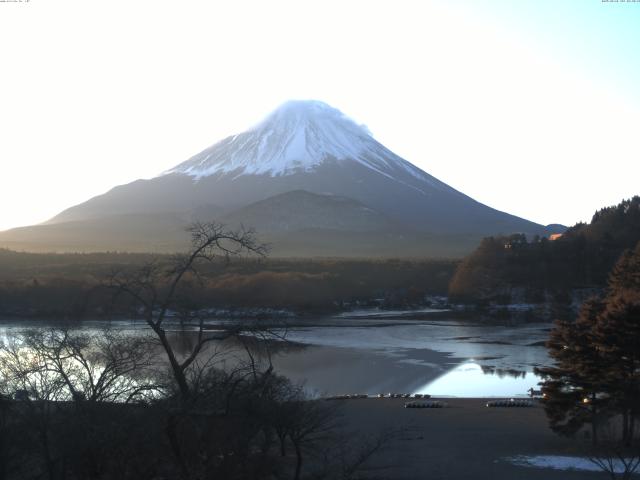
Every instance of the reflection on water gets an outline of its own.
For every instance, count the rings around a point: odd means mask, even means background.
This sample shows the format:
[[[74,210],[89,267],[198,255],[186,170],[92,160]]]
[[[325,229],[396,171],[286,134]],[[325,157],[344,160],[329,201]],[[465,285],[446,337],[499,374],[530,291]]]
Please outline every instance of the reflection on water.
[[[418,389],[414,393],[429,394],[433,396],[478,397],[509,397],[526,396],[526,392],[530,388],[536,389],[540,378],[531,372],[521,372],[513,373],[488,369],[472,361],[468,361],[454,368],[442,376]]]
[[[529,324],[513,326],[472,324],[454,321],[415,321],[391,325],[356,326],[346,325],[338,327],[314,327],[291,329],[288,339],[308,344],[363,350],[400,354],[409,359],[422,360],[422,352],[433,351],[444,353],[451,357],[450,364],[455,365],[465,360],[474,359],[478,364],[504,370],[532,371],[535,366],[549,364],[550,360],[544,347],[531,345],[546,340],[548,336],[548,324]]]
[[[453,321],[424,319],[385,325],[353,325],[294,328],[289,333],[289,339],[312,346],[309,350],[282,356],[277,363],[280,371],[297,380],[306,379],[308,385],[317,391],[332,394],[361,393],[373,394],[393,392],[404,393],[428,393],[433,395],[473,397],[478,396],[522,396],[541,380],[532,373],[535,367],[550,364],[546,349],[540,346],[548,336],[549,324],[497,325],[483,325]]]
[[[501,325],[481,325],[448,320],[404,317],[394,323],[363,320],[326,319],[327,326],[321,326],[325,319],[317,319],[314,325],[289,328],[287,338],[294,343],[270,342],[261,346],[247,337],[211,343],[206,354],[220,354],[218,366],[232,367],[244,358],[248,347],[263,362],[272,362],[277,372],[305,385],[308,391],[318,395],[332,395],[350,393],[425,393],[442,396],[523,396],[530,387],[537,388],[538,379],[533,373],[534,367],[551,363],[545,348],[539,346],[548,336],[549,324]],[[97,333],[106,328],[123,331],[130,335],[145,335],[150,332],[139,322],[88,322],[72,327]],[[190,351],[195,340],[196,331],[167,323],[170,339],[179,355]],[[11,338],[12,332],[25,326],[23,322],[0,323],[0,337]],[[210,334],[215,335],[219,324],[212,323]],[[30,327],[51,327],[42,322]]]
[[[525,378],[527,371],[521,371],[513,369],[501,369],[490,366],[481,365],[481,368],[484,374],[489,374],[496,375],[502,379],[506,377],[511,377],[516,379],[519,378]]]

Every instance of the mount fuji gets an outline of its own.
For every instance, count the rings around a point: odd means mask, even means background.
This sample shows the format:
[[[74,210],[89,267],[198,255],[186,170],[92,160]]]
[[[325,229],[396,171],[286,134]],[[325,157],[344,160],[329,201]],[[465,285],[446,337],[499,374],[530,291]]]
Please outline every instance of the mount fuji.
[[[486,206],[452,188],[398,156],[374,139],[370,132],[333,107],[318,101],[289,101],[278,108],[259,124],[245,132],[226,138],[156,177],[123,185],[66,210],[43,224],[0,232],[0,246],[32,250],[77,251],[114,250],[139,251],[173,251],[185,247],[184,227],[193,220],[216,220],[233,226],[242,224],[255,227],[260,237],[272,243],[275,255],[455,256],[467,253],[482,236],[509,233],[548,234],[546,227]]]

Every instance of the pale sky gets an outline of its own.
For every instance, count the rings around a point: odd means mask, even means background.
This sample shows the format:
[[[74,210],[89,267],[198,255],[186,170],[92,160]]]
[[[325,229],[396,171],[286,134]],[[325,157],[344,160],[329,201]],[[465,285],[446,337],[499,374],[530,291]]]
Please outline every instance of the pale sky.
[[[226,136],[246,129],[287,99],[315,99],[327,102],[366,126],[388,148],[453,187],[490,206],[543,224],[588,221],[596,209],[640,193],[640,3],[616,3],[599,0],[565,0],[277,1],[104,0],[100,1],[24,0],[20,3],[0,2],[0,230],[44,221],[62,210],[125,182],[156,176]]]

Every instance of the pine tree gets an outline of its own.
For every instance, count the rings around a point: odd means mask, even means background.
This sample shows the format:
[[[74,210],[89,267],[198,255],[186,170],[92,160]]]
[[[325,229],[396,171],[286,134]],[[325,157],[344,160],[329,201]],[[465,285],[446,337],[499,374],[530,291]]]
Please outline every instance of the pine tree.
[[[594,343],[603,356],[603,379],[606,384],[606,390],[610,396],[616,410],[622,416],[622,438],[625,445],[630,445],[634,435],[635,420],[640,414],[640,299],[638,295],[623,292],[607,299],[606,308],[599,317],[594,327]]]
[[[591,424],[592,440],[597,443],[597,426],[607,415],[608,399],[605,393],[605,384],[601,376],[602,354],[595,345],[592,328],[596,319],[604,309],[604,304],[596,299],[590,299],[583,307],[575,322],[561,320],[557,321],[547,344],[550,356],[555,360],[555,366],[537,369],[537,373],[544,378],[542,389],[545,409],[552,430],[563,435],[573,435],[587,424]]]
[[[545,408],[552,429],[560,434],[573,435],[586,424],[591,424],[593,440],[597,442],[597,427],[599,422],[616,415],[622,417],[622,440],[626,446],[633,442],[635,419],[640,416],[640,243],[634,251],[624,252],[610,274],[608,293],[603,300],[593,299],[583,305],[575,322],[558,321],[550,335],[548,346],[550,355],[556,363],[553,367],[539,369],[538,373],[543,377],[542,390],[545,395]]]
[[[628,446],[633,440],[636,419],[640,414],[640,242],[634,250],[623,253],[613,269],[609,278],[609,290],[606,300],[606,305],[594,328],[596,345],[605,357],[607,388],[611,395],[616,407],[622,418],[622,440]]]
[[[633,251],[629,250],[625,251],[611,271],[608,283],[611,295],[617,295],[624,294],[632,296],[640,295],[640,241]]]

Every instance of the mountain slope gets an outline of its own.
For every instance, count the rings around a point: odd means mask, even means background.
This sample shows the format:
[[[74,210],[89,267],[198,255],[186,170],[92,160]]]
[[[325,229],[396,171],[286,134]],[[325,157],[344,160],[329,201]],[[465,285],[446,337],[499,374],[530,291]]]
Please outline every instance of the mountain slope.
[[[482,236],[517,232],[546,234],[543,226],[488,207],[466,196],[396,155],[374,139],[369,132],[332,107],[318,101],[292,101],[285,104],[252,129],[221,141],[157,177],[120,186],[64,211],[46,223],[46,227],[59,226],[58,245],[64,244],[64,225],[74,225],[75,237],[68,240],[76,246],[82,235],[77,233],[81,223],[94,224],[104,218],[145,218],[149,229],[161,236],[152,239],[162,244],[161,222],[155,226],[150,224],[170,214],[183,220],[209,218],[259,227],[282,239],[285,233],[291,241],[293,231],[327,230],[333,232],[335,249],[339,253],[339,241],[349,242],[353,231],[384,231],[417,238],[453,237],[478,239]],[[0,246],[9,236],[14,241],[43,242],[43,225],[0,234]],[[387,245],[379,251],[389,252],[389,241],[382,234],[374,244]],[[433,255],[428,242],[417,250]],[[347,202],[344,212],[339,205],[332,205],[332,197],[338,202]],[[117,239],[119,245],[126,244],[126,232]],[[345,251],[353,251],[352,245],[345,245]],[[134,226],[139,237],[142,226]],[[350,233],[345,237],[336,234],[341,231]]]
[[[45,252],[100,252],[109,251],[132,252],[174,252],[188,247],[188,237],[184,229],[189,221],[189,216],[168,212],[166,213],[127,214],[107,216],[77,221],[71,221],[52,224],[45,224],[16,228],[0,233],[0,247],[20,251]]]
[[[224,175],[229,174],[235,178],[244,175],[286,176],[301,172],[311,172],[330,159],[341,162],[355,162],[392,180],[401,181],[401,173],[407,173],[430,184],[432,187],[451,190],[447,185],[435,179],[398,156],[373,139],[365,127],[358,125],[338,110],[318,101],[288,101],[255,127],[246,132],[229,137],[216,144],[170,170],[164,174],[176,173],[189,175],[197,179],[218,174]]]
[[[230,226],[248,225],[260,232],[277,232],[286,233],[294,231],[313,229],[320,229],[339,230],[356,232],[377,231],[392,231],[395,227],[394,223],[375,211],[354,200],[344,197],[315,194],[301,190],[297,190],[274,196],[251,204],[222,217],[221,221]]]

